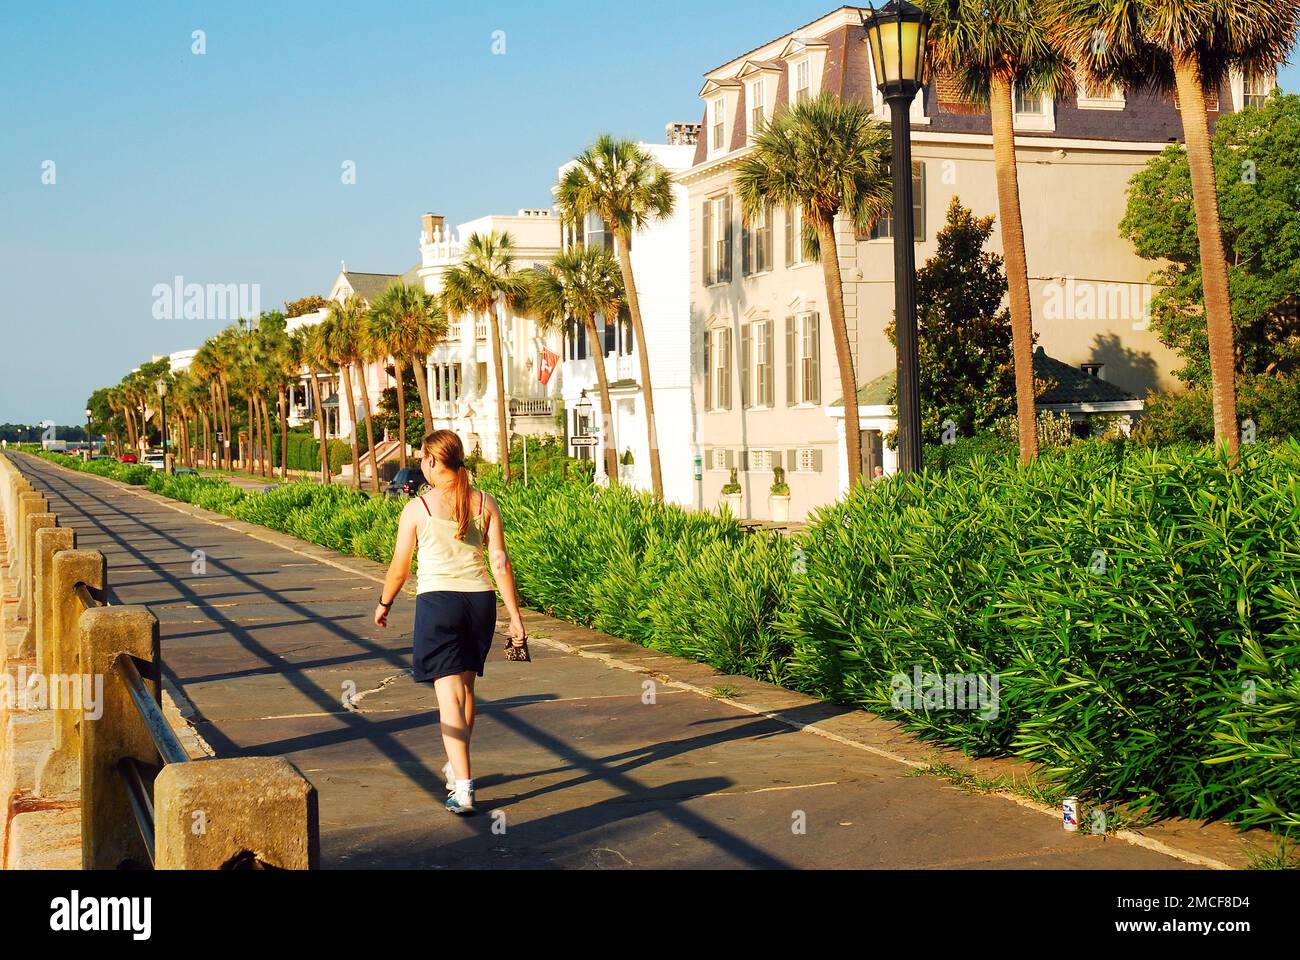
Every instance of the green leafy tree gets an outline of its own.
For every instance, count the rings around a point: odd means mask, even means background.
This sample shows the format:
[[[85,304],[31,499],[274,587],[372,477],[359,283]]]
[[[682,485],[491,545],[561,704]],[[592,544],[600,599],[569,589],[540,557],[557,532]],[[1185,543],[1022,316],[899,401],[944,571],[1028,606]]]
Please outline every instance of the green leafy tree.
[[[1212,147],[1221,226],[1227,257],[1236,377],[1295,373],[1300,363],[1300,96],[1274,95],[1261,107],[1222,117],[1216,126]],[[1162,288],[1152,301],[1152,329],[1160,340],[1180,354],[1184,365],[1174,373],[1193,388],[1212,384],[1208,334],[1205,320],[1202,268],[1187,153],[1171,145],[1130,180],[1126,214],[1119,227],[1142,258],[1166,262],[1150,279]]]
[[[1300,0],[1043,0],[1053,38],[1069,54],[1092,85],[1123,84],[1131,89],[1151,89],[1177,95],[1190,171],[1189,184],[1194,210],[1201,271],[1216,441],[1235,454],[1239,440],[1236,404],[1234,328],[1229,278],[1206,105],[1206,90],[1218,90],[1234,70],[1251,77],[1274,70],[1294,44],[1300,13]]]
[[[993,216],[977,217],[954,196],[948,208],[945,227],[937,234],[937,251],[917,273],[919,379],[923,439],[928,443],[941,442],[944,420],[952,420],[958,434],[967,436],[1016,411],[1016,379],[1009,311],[1002,307],[1008,289],[1001,256],[986,249],[994,224]],[[891,343],[896,339],[893,321],[885,329]]]

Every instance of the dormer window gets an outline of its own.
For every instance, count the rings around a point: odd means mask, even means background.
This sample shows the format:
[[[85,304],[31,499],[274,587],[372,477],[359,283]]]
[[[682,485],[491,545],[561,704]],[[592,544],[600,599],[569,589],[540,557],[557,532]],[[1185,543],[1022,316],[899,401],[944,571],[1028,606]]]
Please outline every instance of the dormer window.
[[[801,103],[811,98],[812,94],[812,81],[811,58],[804,58],[794,65],[795,87],[795,103]]]
[[[1077,104],[1080,109],[1101,109],[1120,110],[1124,109],[1126,102],[1122,87],[1116,86],[1110,86],[1092,85],[1083,75],[1076,76]]]
[[[726,148],[725,97],[719,96],[712,101],[711,108],[712,113],[711,136],[711,149],[718,152]]]
[[[750,83],[748,87],[749,115],[750,136],[756,136],[767,119],[764,92],[764,79],[760,77]]]

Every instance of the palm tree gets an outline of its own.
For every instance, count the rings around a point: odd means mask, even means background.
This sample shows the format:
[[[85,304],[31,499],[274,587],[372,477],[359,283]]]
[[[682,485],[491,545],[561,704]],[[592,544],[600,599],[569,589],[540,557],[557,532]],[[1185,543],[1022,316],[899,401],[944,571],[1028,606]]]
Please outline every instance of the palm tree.
[[[435,297],[420,286],[396,282],[383,292],[367,314],[367,334],[376,345],[376,351],[393,359],[396,377],[402,469],[407,466],[406,413],[404,374],[407,364],[411,365],[420,399],[426,432],[431,429],[432,411],[425,371],[425,358],[434,345],[446,335],[447,325],[441,306]]]
[[[594,319],[599,312],[608,319],[618,316],[626,303],[623,281],[626,272],[609,252],[603,249],[581,245],[557,255],[548,266],[532,268],[521,273],[528,287],[527,310],[543,330],[561,328],[570,318],[584,323],[591,342],[598,342],[599,336]],[[613,431],[612,408],[607,374],[603,363],[595,362],[595,368],[599,387],[603,426],[601,434],[605,458],[605,469],[611,485],[618,485],[617,446]]]
[[[359,319],[362,309],[359,298],[353,295],[344,303],[334,302],[330,304],[328,317],[322,324],[330,365],[339,372],[339,377],[345,388],[350,421],[352,425],[351,436],[352,461],[353,467],[352,485],[354,489],[360,490],[361,461],[360,461],[354,387],[351,374],[353,365],[359,355]]]
[[[300,378],[303,368],[308,365],[308,332],[306,328],[300,327],[287,333],[278,341],[274,358],[278,371],[277,384],[277,398],[281,435],[281,479],[287,480],[288,417],[289,413],[288,388]]]
[[[1020,455],[1022,462],[1030,462],[1038,453],[1034,379],[1032,313],[1014,139],[1014,98],[1016,93],[1055,97],[1071,85],[1070,66],[1049,38],[1039,0],[930,0],[924,5],[932,20],[929,35],[934,64],[957,78],[968,101],[989,107],[995,171],[1012,332]]]
[[[1177,93],[1189,166],[1199,245],[1212,382],[1215,438],[1235,455],[1238,445],[1235,385],[1235,349],[1230,295],[1204,91],[1218,89],[1233,70],[1252,77],[1276,68],[1294,43],[1300,18],[1300,0],[1044,0],[1049,28],[1063,49],[1077,62],[1090,85],[1122,84],[1130,88]]]
[[[632,234],[652,222],[671,216],[674,206],[672,175],[642,147],[633,141],[603,135],[575,159],[575,164],[562,176],[555,190],[558,208],[567,220],[581,224],[591,211],[597,214],[614,237],[615,251],[637,346],[649,444],[652,490],[656,498],[663,499],[663,484],[648,353],[638,294],[632,264]]]
[[[526,295],[526,285],[514,272],[513,242],[510,234],[493,231],[485,235],[474,233],[467,242],[461,263],[446,270],[443,275],[442,303],[449,314],[477,316],[484,313],[488,316],[497,396],[497,417],[502,476],[507,483],[510,479],[509,444],[507,421],[507,408],[500,328],[499,305],[503,303],[512,309],[522,306]]]
[[[319,432],[319,448],[321,467],[321,482],[328,485],[331,481],[328,453],[326,413],[320,393],[319,376],[331,367],[330,340],[331,321],[328,317],[324,320],[307,328],[307,332],[304,336],[304,358],[309,368],[309,382],[313,396],[314,406],[317,416]]]
[[[405,438],[404,393],[402,370],[407,362],[411,365],[420,399],[426,432],[431,429],[432,409],[425,372],[427,356],[436,344],[445,338],[447,331],[447,318],[439,299],[419,286],[397,282],[390,286],[372,305],[368,320],[371,335],[385,343],[388,353],[394,360],[397,375],[399,406],[402,410],[401,433]],[[406,465],[404,446],[402,466]]]
[[[856,378],[852,351],[844,315],[844,297],[834,228],[837,215],[845,216],[859,232],[865,232],[891,206],[892,194],[886,169],[890,143],[888,132],[874,117],[869,106],[856,100],[841,100],[828,92],[777,112],[756,134],[753,151],[738,164],[735,181],[743,216],[751,223],[773,205],[802,209],[804,235],[801,239],[806,253],[821,260],[845,410],[845,437],[850,487],[859,480],[861,469],[860,437]]]

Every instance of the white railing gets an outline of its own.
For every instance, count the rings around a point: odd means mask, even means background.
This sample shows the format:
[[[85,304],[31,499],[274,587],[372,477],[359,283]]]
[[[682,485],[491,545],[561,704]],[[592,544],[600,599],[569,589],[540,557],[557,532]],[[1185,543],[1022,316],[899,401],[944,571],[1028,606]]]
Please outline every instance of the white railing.
[[[511,399],[510,404],[511,415],[529,417],[553,417],[555,412],[555,406],[553,398],[539,398],[535,399]]]

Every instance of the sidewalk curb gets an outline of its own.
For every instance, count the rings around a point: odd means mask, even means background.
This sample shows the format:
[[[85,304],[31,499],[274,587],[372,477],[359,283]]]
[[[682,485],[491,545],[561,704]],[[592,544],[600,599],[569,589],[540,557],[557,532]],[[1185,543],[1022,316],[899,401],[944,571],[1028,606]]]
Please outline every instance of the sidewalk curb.
[[[718,700],[740,710],[881,757],[914,770],[929,770],[939,761],[963,772],[984,777],[1001,776],[1020,783],[1034,777],[1034,767],[1023,761],[1004,758],[971,758],[953,749],[921,741],[895,723],[860,709],[828,702],[751,678],[720,673],[710,665],[685,659],[558,619],[526,607],[523,612],[532,641],[555,651],[594,660],[613,668],[644,675],[679,690]],[[1119,829],[1109,836],[1201,868],[1230,871],[1250,867],[1250,852],[1271,849],[1275,843],[1269,831],[1257,829],[1242,832],[1224,823],[1168,819],[1142,829]],[[299,538],[156,494],[152,491],[43,460],[55,469],[112,483],[156,504],[234,531],[382,584],[387,566],[366,559],[345,555]],[[986,792],[1059,820],[1061,811],[1007,789]],[[824,717],[805,722],[782,713],[795,709]],[[713,692],[722,683],[740,689],[741,696],[718,696]],[[407,586],[402,594],[414,599],[416,590]],[[700,684],[715,680],[713,689]]]

